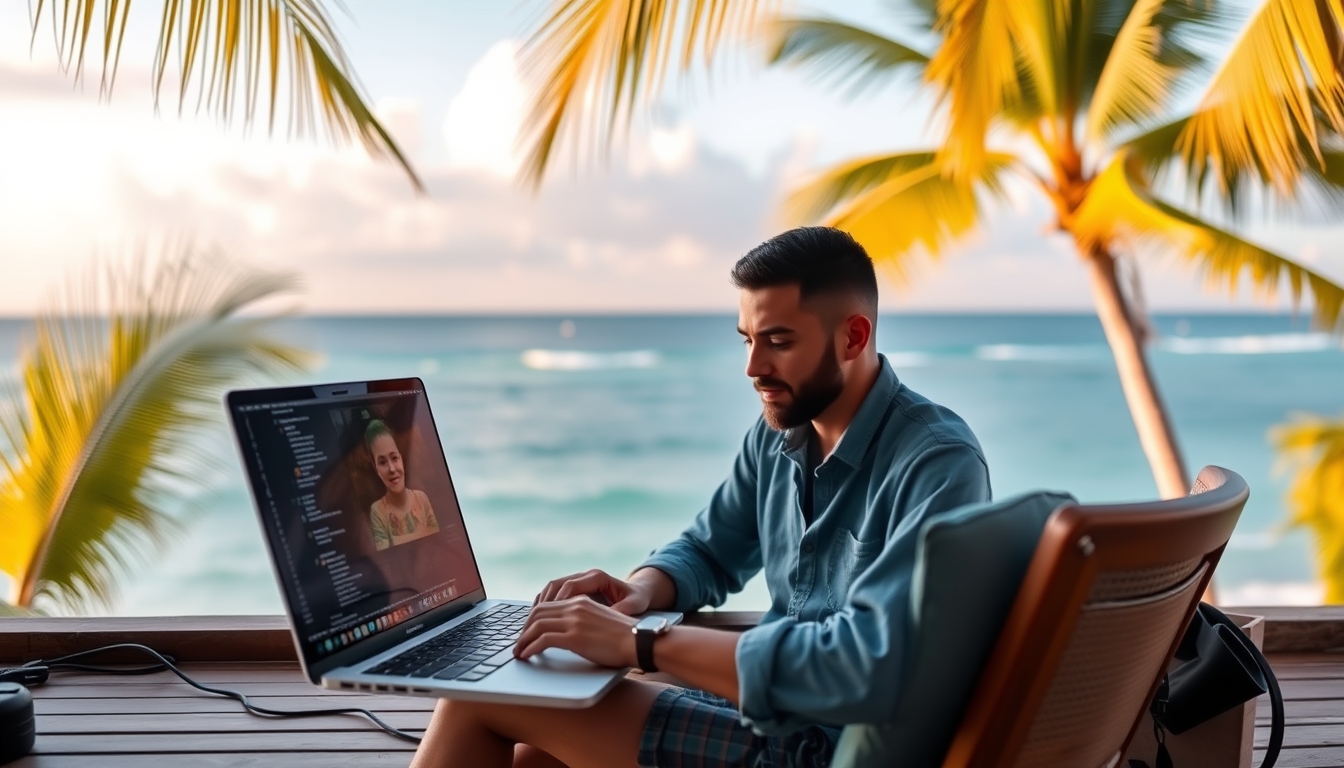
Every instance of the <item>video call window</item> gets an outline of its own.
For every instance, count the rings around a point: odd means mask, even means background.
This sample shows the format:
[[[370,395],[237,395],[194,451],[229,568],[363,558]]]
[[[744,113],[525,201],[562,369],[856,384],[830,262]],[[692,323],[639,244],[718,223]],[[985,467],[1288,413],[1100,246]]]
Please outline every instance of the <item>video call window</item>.
[[[270,542],[287,597],[305,642],[305,653],[310,660],[397,625],[416,615],[482,589],[434,424],[421,389],[346,398],[344,403],[303,400],[242,407],[237,415],[265,525],[273,532]]]
[[[428,473],[423,465],[431,455],[415,422],[415,398],[397,398],[389,401],[352,408],[332,409],[331,418],[341,443],[338,455],[343,457],[341,468],[331,475],[321,491],[334,502],[339,498],[345,507],[365,512],[368,539],[376,550],[383,550],[434,535],[440,531],[440,523],[427,489]]]

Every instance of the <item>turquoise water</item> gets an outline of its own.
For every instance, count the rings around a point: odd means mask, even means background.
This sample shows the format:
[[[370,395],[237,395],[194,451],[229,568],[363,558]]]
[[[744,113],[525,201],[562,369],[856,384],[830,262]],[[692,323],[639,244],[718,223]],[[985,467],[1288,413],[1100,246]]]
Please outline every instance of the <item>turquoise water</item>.
[[[284,334],[323,353],[323,363],[303,380],[338,380],[417,375],[425,380],[488,592],[499,597],[529,596],[549,577],[593,566],[624,573],[651,549],[678,532],[721,480],[760,406],[742,371],[744,356],[731,316],[604,317],[306,318],[285,321]],[[984,443],[997,496],[1039,487],[1065,488],[1087,501],[1135,500],[1154,496],[1154,484],[1137,442],[1100,327],[1090,315],[884,316],[877,341],[907,385],[963,414]],[[1220,463],[1245,475],[1253,495],[1217,576],[1226,598],[1254,602],[1308,600],[1314,595],[1310,542],[1303,532],[1280,532],[1286,478],[1276,474],[1266,431],[1295,411],[1344,412],[1344,352],[1299,320],[1281,315],[1156,317],[1161,339],[1151,356],[1190,466]],[[205,438],[224,459],[218,471],[203,478],[181,511],[185,532],[164,552],[128,575],[116,614],[271,613],[282,609],[230,438],[221,428]],[[0,321],[0,360],[15,361],[22,325]],[[763,588],[756,582],[730,606],[761,607]]]

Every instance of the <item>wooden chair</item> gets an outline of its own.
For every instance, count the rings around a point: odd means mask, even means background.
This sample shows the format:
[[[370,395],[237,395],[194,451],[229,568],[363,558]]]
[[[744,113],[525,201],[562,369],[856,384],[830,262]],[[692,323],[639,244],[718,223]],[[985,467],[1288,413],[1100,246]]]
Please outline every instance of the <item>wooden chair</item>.
[[[1245,480],[1228,470],[1207,466],[1199,475],[1190,496],[1166,501],[1120,505],[1067,505],[1057,510],[1048,522],[1012,608],[946,756],[942,768],[987,768],[994,766],[1097,768],[1116,765],[1132,737],[1224,550],[1249,494]]]

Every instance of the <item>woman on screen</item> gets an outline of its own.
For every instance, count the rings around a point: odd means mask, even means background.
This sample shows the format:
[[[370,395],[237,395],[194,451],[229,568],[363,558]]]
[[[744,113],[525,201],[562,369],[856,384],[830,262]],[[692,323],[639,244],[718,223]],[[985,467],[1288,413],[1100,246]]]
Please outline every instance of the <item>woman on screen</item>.
[[[384,496],[372,504],[369,512],[375,547],[380,550],[435,533],[439,528],[428,498],[424,492],[407,488],[402,455],[389,429],[383,421],[375,419],[370,422],[365,432],[365,443],[385,491]]]

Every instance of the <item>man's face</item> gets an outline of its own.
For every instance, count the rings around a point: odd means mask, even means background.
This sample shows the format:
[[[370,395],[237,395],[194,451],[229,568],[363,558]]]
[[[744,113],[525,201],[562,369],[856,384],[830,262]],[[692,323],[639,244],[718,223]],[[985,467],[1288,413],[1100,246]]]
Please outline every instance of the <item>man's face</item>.
[[[751,378],[762,400],[764,418],[773,429],[782,430],[799,426],[817,417],[840,395],[844,385],[844,377],[837,358],[834,331],[817,315],[801,307],[798,285],[741,291],[738,331],[743,335],[748,351],[746,374]]]

